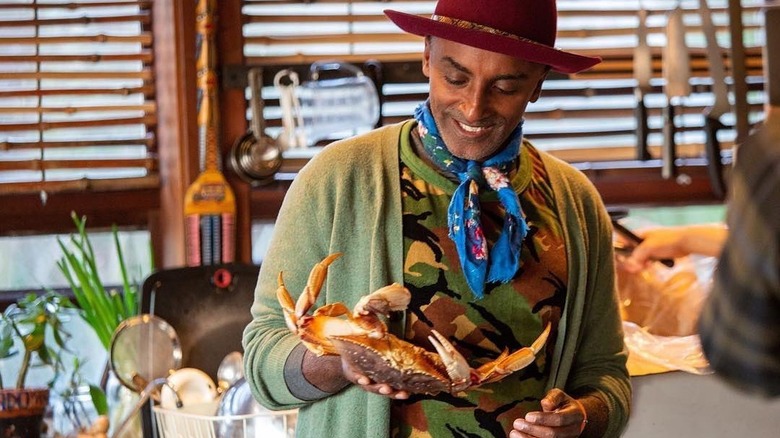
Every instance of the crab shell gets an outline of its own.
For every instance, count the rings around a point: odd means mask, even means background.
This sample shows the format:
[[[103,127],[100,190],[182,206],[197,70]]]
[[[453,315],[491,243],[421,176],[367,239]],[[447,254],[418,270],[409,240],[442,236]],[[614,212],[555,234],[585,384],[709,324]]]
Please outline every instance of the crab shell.
[[[423,348],[402,340],[390,334],[378,339],[374,339],[363,336],[339,336],[330,338],[331,342],[344,360],[375,382],[385,382],[396,390],[403,390],[412,393],[422,393],[434,395],[440,392],[452,392],[453,383],[447,373],[446,367],[439,355],[428,351]]]

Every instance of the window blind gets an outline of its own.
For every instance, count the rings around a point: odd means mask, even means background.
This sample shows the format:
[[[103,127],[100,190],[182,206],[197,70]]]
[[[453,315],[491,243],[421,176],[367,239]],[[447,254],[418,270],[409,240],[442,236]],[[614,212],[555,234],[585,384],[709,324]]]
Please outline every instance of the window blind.
[[[155,152],[156,109],[154,88],[151,20],[152,0],[67,1],[63,0],[0,0],[0,195],[102,190],[120,190],[159,187],[159,181]]]
[[[652,157],[658,158],[663,140],[663,110],[667,103],[662,75],[662,53],[667,43],[666,31],[669,13],[678,4],[683,8],[686,40],[691,66],[691,93],[681,101],[675,119],[678,156],[702,156],[704,147],[703,114],[714,99],[698,0],[640,2],[559,0],[558,48],[601,57],[605,60],[590,71],[566,77],[553,76],[546,81],[541,98],[527,109],[524,132],[536,145],[570,161],[635,159],[638,127],[634,58],[638,45],[637,31],[641,8],[647,12],[645,23],[651,60],[650,87],[646,96],[648,133],[647,142]],[[418,70],[423,45],[422,38],[402,33],[381,11],[388,8],[428,16],[433,12],[435,1],[344,1],[328,0],[310,1],[244,0],[244,51],[248,66],[260,66],[268,71],[263,92],[266,103],[264,114],[270,132],[279,129],[281,116],[278,95],[268,77],[281,68],[306,65],[319,60],[328,59],[356,64],[379,63],[382,70],[382,122],[386,124],[410,117],[415,106],[427,95],[427,83]],[[755,122],[761,118],[763,94],[759,0],[742,1],[750,119]],[[729,14],[727,0],[708,1],[720,51],[724,59],[729,87],[733,88],[730,60]],[[721,118],[725,126],[717,136],[727,149],[735,139],[733,108]]]

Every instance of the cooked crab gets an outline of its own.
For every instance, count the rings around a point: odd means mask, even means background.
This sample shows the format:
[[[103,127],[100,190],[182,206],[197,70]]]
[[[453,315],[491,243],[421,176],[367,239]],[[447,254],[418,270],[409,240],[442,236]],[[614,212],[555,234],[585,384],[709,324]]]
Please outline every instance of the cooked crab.
[[[341,302],[328,304],[315,310],[311,315],[307,314],[314,304],[324,282],[328,268],[341,254],[336,252],[313,267],[303,293],[295,303],[285,287],[281,271],[278,277],[277,297],[282,307],[287,325],[302,341],[308,349],[318,355],[329,354],[338,355],[375,382],[386,383],[395,389],[416,393],[436,394],[443,391],[454,394],[484,384],[497,381],[531,364],[546,342],[550,329],[549,323],[537,339],[529,346],[511,353],[505,350],[498,358],[475,369],[470,367],[467,361],[444,336],[433,329],[429,339],[437,354],[398,338],[387,331],[387,327],[378,315],[387,315],[391,311],[405,310],[410,301],[411,295],[407,289],[396,283],[384,287],[360,299],[352,312]]]

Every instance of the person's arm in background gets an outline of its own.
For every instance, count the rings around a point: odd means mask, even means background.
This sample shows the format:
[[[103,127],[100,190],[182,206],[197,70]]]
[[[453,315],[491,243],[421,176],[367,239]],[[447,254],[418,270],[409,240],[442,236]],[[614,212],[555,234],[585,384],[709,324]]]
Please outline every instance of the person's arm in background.
[[[655,260],[679,258],[693,254],[716,257],[720,255],[728,234],[728,229],[725,224],[719,224],[713,223],[663,227],[651,229],[638,233],[644,240],[635,247],[631,253],[623,262],[623,268],[631,272],[637,272],[647,267],[647,265]]]

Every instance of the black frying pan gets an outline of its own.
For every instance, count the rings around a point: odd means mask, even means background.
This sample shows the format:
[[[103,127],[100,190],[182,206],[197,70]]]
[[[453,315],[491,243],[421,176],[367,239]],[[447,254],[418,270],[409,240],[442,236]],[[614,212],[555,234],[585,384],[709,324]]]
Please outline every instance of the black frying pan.
[[[241,340],[244,328],[251,320],[250,309],[260,266],[233,263],[228,264],[170,269],[155,272],[146,279],[142,289],[141,312],[153,314],[162,318],[174,328],[180,339],[182,354],[182,367],[195,367],[205,372],[216,381],[218,367],[224,356],[233,351],[242,351]]]

